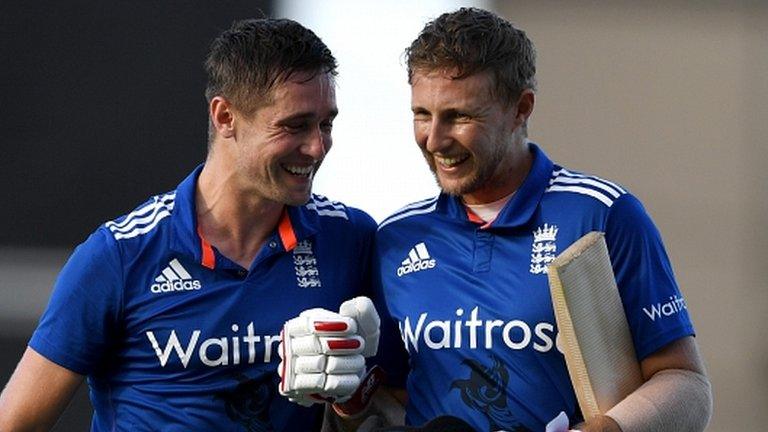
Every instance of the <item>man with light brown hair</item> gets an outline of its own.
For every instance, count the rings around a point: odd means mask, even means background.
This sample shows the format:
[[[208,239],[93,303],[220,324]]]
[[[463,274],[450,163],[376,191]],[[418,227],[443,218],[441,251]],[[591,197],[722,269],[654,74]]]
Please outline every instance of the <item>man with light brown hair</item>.
[[[407,352],[398,360],[389,349],[390,359],[384,359],[392,383],[401,382],[407,390],[406,424],[419,425],[444,414],[461,418],[480,431],[540,431],[562,411],[570,418],[570,426],[585,431],[703,431],[711,414],[711,390],[694,338],[694,330],[659,233],[639,201],[621,185],[598,177],[573,171],[553,163],[540,147],[527,139],[527,124],[535,106],[535,48],[525,33],[497,15],[480,9],[463,8],[430,21],[406,51],[415,139],[442,191],[439,196],[410,204],[381,222],[377,233],[374,271],[383,323],[395,322]],[[583,421],[560,347],[547,280],[547,263],[590,230],[604,232],[642,374],[644,384],[602,416]],[[387,348],[396,337],[383,326],[381,346]]]

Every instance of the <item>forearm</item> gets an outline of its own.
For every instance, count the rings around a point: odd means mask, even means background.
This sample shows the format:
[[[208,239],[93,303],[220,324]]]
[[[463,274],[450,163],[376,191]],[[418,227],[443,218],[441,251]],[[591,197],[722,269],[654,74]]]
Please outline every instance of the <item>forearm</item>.
[[[711,386],[705,375],[693,371],[680,369],[668,369],[657,372],[639,388],[602,416],[597,417],[576,428],[584,432],[638,432],[642,431],[659,432],[665,431],[696,432],[703,431],[708,423],[712,410],[712,399]]]
[[[0,396],[0,431],[46,431],[52,427],[70,400],[73,394],[84,378],[51,362],[28,348],[13,375]]]
[[[606,413],[618,423],[623,432],[650,431],[661,431],[698,432],[704,430],[711,416],[713,404],[711,386],[707,377],[694,371],[678,369],[666,369],[658,372],[638,389]]]

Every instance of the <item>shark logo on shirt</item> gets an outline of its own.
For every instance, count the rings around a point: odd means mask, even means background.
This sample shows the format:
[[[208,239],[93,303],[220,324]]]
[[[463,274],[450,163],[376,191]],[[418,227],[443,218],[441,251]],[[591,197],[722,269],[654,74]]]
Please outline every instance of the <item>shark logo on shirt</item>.
[[[228,417],[243,426],[247,432],[270,432],[274,430],[269,417],[269,403],[273,397],[273,384],[268,373],[257,379],[251,379],[244,375],[238,374],[237,379],[239,383],[233,391],[220,393],[215,397],[224,401],[225,409]]]
[[[451,389],[455,388],[459,390],[464,403],[471,408],[484,414],[489,422],[489,431],[505,430],[511,432],[530,432],[530,430],[521,424],[510,411],[507,402],[506,390],[509,379],[509,372],[498,357],[491,355],[494,364],[489,367],[473,359],[466,359],[461,362],[470,368],[470,378],[452,381]]]

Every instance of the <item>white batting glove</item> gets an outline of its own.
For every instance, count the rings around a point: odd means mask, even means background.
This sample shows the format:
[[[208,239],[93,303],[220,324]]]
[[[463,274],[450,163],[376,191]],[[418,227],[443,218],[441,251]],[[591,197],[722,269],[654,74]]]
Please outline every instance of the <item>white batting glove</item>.
[[[278,392],[293,402],[306,406],[323,401],[346,401],[357,389],[365,372],[365,357],[374,355],[377,351],[380,320],[371,300],[366,297],[358,297],[342,303],[339,313],[317,308],[304,311],[297,317],[286,322],[281,333],[282,341],[277,349],[282,360],[277,369],[281,379]]]
[[[371,357],[375,355],[378,347],[380,332],[379,333],[380,323],[380,318],[372,302],[368,297],[360,296],[347,301],[341,304],[339,314],[346,317],[353,318],[357,324],[357,334],[365,340],[362,355],[365,357]]]

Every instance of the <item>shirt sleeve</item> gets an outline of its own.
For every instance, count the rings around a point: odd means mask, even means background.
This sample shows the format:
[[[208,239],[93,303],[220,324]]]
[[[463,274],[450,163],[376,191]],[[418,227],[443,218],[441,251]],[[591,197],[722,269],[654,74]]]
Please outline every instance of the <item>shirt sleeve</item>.
[[[117,332],[122,300],[122,268],[117,242],[102,226],[83,243],[77,247],[61,271],[56,281],[47,307],[29,343],[30,347],[46,358],[74,372],[84,375],[91,374],[98,366],[111,346]]]
[[[619,290],[632,334],[637,356],[641,360],[673,341],[680,338],[694,334],[694,329],[689,316],[684,299],[675,280],[671,264],[664,247],[658,230],[640,202],[634,196],[627,194],[616,200],[610,210],[606,224],[606,240]]]

